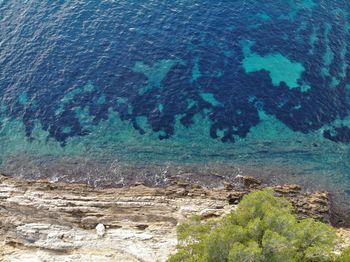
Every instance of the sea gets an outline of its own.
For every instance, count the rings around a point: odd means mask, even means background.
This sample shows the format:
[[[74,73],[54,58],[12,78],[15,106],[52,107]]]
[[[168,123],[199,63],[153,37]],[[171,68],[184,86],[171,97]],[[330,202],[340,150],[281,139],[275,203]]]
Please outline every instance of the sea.
[[[86,0],[0,0],[0,172],[20,178],[40,179],[46,178],[52,181],[83,182],[96,186],[125,186],[136,183],[158,186],[165,185],[175,176],[185,173],[195,173],[199,178],[208,174],[222,175],[229,179],[238,175],[254,175],[272,184],[289,183],[300,183],[308,190],[327,190],[350,219],[350,1],[345,0]]]

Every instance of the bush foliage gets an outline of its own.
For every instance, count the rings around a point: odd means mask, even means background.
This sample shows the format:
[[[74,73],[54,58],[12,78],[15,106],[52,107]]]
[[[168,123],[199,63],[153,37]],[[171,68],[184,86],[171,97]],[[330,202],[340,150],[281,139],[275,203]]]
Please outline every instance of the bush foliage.
[[[337,257],[336,262],[349,262],[350,260],[350,247],[346,248],[348,249],[345,249],[339,257]]]
[[[203,222],[197,217],[177,227],[179,245],[177,253],[169,258],[169,262],[275,262],[296,262],[301,261],[305,262],[332,261],[336,259],[333,252],[337,239],[335,230],[329,225],[309,219],[298,220],[292,213],[292,206],[286,199],[275,197],[272,191],[264,190],[246,195],[235,210],[221,220]],[[349,255],[343,259],[338,261],[350,261],[346,259]]]

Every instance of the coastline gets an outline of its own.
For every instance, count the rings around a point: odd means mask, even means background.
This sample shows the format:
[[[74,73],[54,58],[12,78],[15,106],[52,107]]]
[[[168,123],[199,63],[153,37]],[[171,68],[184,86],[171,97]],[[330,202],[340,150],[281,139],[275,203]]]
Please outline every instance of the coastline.
[[[4,261],[18,261],[29,258],[44,261],[77,261],[85,259],[99,259],[99,261],[154,261],[158,259],[163,262],[169,254],[174,251],[176,244],[176,225],[194,215],[199,215],[204,219],[219,217],[231,211],[245,194],[268,186],[256,178],[238,175],[231,181],[225,180],[222,176],[191,173],[185,173],[170,181],[166,187],[151,187],[140,184],[122,188],[95,188],[85,184],[65,183],[55,183],[44,180],[23,180],[0,175],[0,214],[2,218],[1,225],[1,256]],[[307,192],[297,185],[280,185],[272,187],[276,194],[284,196],[291,200],[299,217],[312,217],[329,223],[332,215],[331,198],[327,192]],[[349,229],[338,229],[344,239],[350,240]],[[95,229],[98,224],[104,225],[102,232]],[[205,185],[214,181],[216,186],[209,187]]]
[[[223,187],[225,183],[235,183],[236,176],[249,176],[260,180],[264,186],[277,186],[287,184],[296,184],[301,186],[303,192],[316,192],[327,191],[331,200],[331,211],[330,222],[339,227],[350,227],[350,197],[344,188],[344,184],[330,173],[328,175],[304,172],[296,166],[281,166],[270,162],[263,164],[259,162],[255,163],[242,163],[237,161],[225,162],[214,161],[189,163],[185,161],[181,163],[177,162],[148,162],[144,160],[140,162],[113,159],[108,157],[104,158],[77,157],[33,156],[25,154],[10,157],[1,165],[0,172],[16,179],[33,180],[45,180],[55,183],[65,183],[84,184],[98,189],[125,188],[141,185],[152,188],[165,188],[180,179],[192,184],[197,184],[203,187],[211,189]]]

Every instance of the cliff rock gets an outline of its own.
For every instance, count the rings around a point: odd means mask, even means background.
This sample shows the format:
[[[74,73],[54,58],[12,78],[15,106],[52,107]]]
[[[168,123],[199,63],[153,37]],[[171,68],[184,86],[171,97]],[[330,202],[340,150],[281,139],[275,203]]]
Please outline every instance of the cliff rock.
[[[164,261],[169,254],[174,251],[176,244],[176,225],[180,222],[195,214],[200,215],[204,219],[219,217],[230,212],[245,194],[251,191],[263,188],[260,181],[249,177],[237,177],[237,183],[224,182],[219,188],[207,188],[201,184],[190,183],[185,179],[176,178],[170,185],[163,188],[154,188],[138,185],[126,188],[95,188],[85,185],[77,184],[52,183],[42,180],[36,181],[20,180],[1,175],[0,180],[0,257],[4,261],[158,261]],[[295,185],[273,187],[277,195],[281,195],[291,199],[297,213],[301,217],[309,216],[324,221],[329,221],[329,198],[327,193],[320,192],[312,193],[304,193],[300,187]]]

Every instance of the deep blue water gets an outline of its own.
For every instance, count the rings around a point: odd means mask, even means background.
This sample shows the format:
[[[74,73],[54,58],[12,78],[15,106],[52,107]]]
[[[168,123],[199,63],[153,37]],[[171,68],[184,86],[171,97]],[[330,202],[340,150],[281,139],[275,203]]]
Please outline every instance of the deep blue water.
[[[12,159],[36,159],[35,165],[41,166],[48,161],[54,166],[65,158],[77,157],[87,159],[135,161],[144,166],[157,162],[166,163],[218,163],[289,170],[329,186],[339,188],[345,192],[350,184],[349,157],[350,141],[350,31],[350,2],[346,0],[294,0],[190,1],[132,0],[76,1],[0,0],[0,138],[1,146],[0,153],[3,169],[34,175],[43,171],[28,167],[14,168],[29,163]],[[96,169],[93,176],[98,177],[100,172]]]

